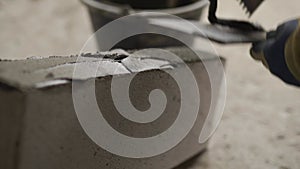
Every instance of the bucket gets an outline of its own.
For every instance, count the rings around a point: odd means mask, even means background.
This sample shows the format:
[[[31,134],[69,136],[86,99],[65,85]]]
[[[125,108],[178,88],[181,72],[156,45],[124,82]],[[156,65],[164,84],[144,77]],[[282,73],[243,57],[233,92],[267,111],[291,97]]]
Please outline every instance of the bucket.
[[[88,8],[89,13],[94,31],[96,31],[108,23],[114,20],[127,15],[130,9],[136,13],[143,12],[152,12],[165,13],[183,18],[183,19],[194,20],[199,20],[201,17],[203,9],[208,4],[208,0],[166,0],[172,2],[179,2],[177,3],[164,3],[163,4],[164,0],[148,0],[148,2],[157,2],[150,5],[155,9],[150,9],[145,0],[112,0],[108,1],[92,0],[81,0]],[[155,48],[160,48],[174,46],[182,46],[183,44],[179,41],[169,37],[163,35],[151,34],[143,34],[141,35],[137,35],[123,40],[114,46],[113,48],[132,49]],[[189,39],[191,45],[193,43],[194,39]],[[140,3],[141,1],[145,1],[145,6],[143,7],[143,3]],[[131,8],[133,7],[139,7],[137,8]],[[186,2],[191,2],[187,4]],[[131,3],[133,4],[126,4]]]

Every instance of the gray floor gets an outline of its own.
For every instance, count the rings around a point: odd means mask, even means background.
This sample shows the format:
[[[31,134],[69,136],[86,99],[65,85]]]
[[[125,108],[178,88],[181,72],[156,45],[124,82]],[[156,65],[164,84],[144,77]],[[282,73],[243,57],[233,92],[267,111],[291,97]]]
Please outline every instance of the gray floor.
[[[300,169],[300,89],[294,88],[284,84],[265,70],[261,64],[252,60],[248,53],[249,45],[236,45],[228,47],[215,45],[217,51],[223,56],[227,58],[227,81],[228,85],[227,100],[224,116],[218,129],[211,141],[208,151],[201,156],[195,159],[188,165],[180,167],[184,169],[234,169],[238,168],[251,169],[271,168],[280,169]],[[85,9],[78,0],[0,0],[0,59],[19,59],[34,56],[65,55],[78,53],[82,46],[90,35],[91,31],[87,13]],[[300,1],[296,0],[283,1],[279,0],[268,0],[250,20],[260,23],[266,28],[275,27],[278,23],[290,18],[300,16]],[[247,19],[235,0],[225,0],[221,5],[220,12],[222,16]]]

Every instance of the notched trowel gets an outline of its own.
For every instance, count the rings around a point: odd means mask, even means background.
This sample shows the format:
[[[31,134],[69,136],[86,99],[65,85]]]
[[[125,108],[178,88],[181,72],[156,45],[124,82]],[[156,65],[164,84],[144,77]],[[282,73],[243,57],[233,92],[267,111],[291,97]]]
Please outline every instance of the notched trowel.
[[[237,0],[240,1],[240,4],[243,5],[244,8],[249,15],[250,17],[262,3],[265,0]]]
[[[250,43],[262,41],[266,39],[266,31],[259,25],[254,24],[246,21],[232,20],[219,19],[216,15],[217,8],[218,4],[218,0],[210,0],[209,15],[208,17],[211,24],[204,24],[197,21],[189,21],[195,26],[187,26],[187,23],[181,20],[164,18],[149,18],[149,23],[153,25],[162,27],[174,30],[179,31],[188,35],[198,36],[209,39],[216,42],[224,44],[241,43]],[[243,6],[246,12],[250,16],[255,12],[258,7],[262,4],[263,0],[239,0]]]
[[[259,25],[257,25],[246,21],[232,20],[219,19],[216,15],[216,13],[218,5],[218,0],[210,0],[209,15],[208,17],[209,21],[213,24],[217,24],[237,29],[244,31],[251,32],[255,31],[259,31],[263,32],[265,30]],[[246,13],[250,16],[253,14],[263,1],[264,0],[238,0],[245,10]]]

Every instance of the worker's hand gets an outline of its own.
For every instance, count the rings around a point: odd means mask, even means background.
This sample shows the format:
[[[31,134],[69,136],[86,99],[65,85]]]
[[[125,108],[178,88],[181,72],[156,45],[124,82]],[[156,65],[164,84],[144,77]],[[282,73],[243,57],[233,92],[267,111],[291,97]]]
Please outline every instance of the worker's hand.
[[[295,43],[299,43],[300,41],[298,36],[296,32],[300,32],[300,27],[299,20],[293,20],[283,24],[278,27],[276,31],[272,31],[267,34],[267,40],[262,42],[254,43],[251,49],[251,54],[254,59],[262,62],[272,73],[280,78],[287,83],[295,85],[300,86],[300,81],[296,78],[294,73],[292,73],[290,64],[286,61],[293,62],[296,60],[291,60],[291,57],[295,57],[290,55],[294,52],[289,52],[288,50],[292,51],[291,46],[292,45],[294,49],[296,46],[300,48],[300,44],[292,44]],[[296,57],[298,63],[299,62],[300,57],[299,52]],[[300,62],[297,65],[295,69],[300,70]],[[296,36],[298,40],[292,40]],[[290,59],[286,59],[289,57]],[[295,63],[290,63],[293,64]]]

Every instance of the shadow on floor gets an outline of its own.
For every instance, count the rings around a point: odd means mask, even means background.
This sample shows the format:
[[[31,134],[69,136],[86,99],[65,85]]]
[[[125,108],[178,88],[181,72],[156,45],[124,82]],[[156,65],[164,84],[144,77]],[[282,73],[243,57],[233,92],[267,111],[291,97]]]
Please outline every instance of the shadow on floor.
[[[193,157],[187,161],[178,166],[172,169],[191,169],[193,167],[197,166],[197,165],[199,162],[199,158],[201,158],[207,151],[206,149],[197,155]]]

